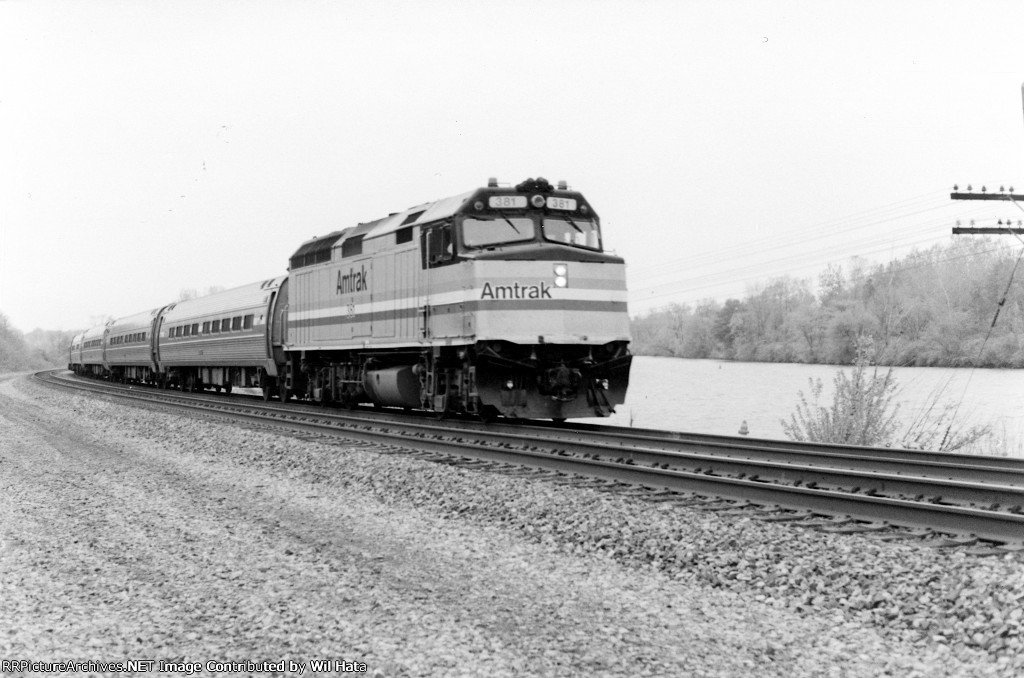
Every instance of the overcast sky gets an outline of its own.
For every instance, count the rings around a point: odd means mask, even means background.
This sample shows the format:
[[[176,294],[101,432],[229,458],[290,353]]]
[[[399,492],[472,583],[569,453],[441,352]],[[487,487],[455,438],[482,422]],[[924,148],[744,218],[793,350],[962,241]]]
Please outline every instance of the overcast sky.
[[[856,254],[877,262],[948,239],[956,219],[1024,218],[1010,203],[953,203],[948,196],[953,183],[1024,188],[1024,116],[1022,108],[1024,2],[959,2],[650,2],[602,1],[404,2],[188,2],[7,0],[0,5],[0,309],[18,329],[77,329],[101,317],[127,315],[173,301],[182,289],[234,286],[284,273],[291,253],[308,238],[483,185],[491,175],[510,183],[537,176],[566,181],[586,195],[602,217],[606,245],[626,258],[632,311],[743,294],[746,286],[779,274],[812,278],[830,262],[845,265]]]

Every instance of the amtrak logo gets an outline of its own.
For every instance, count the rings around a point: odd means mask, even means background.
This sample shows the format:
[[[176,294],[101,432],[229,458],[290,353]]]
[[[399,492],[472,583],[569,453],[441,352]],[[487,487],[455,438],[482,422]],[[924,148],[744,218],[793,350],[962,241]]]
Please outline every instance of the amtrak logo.
[[[340,295],[358,292],[368,291],[369,287],[369,283],[364,266],[358,272],[352,269],[345,275],[339,269],[337,280],[336,293]]]
[[[532,285],[526,285],[516,282],[511,285],[493,285],[489,282],[485,282],[479,299],[508,299],[512,300],[527,299],[552,299],[551,286],[544,283]]]

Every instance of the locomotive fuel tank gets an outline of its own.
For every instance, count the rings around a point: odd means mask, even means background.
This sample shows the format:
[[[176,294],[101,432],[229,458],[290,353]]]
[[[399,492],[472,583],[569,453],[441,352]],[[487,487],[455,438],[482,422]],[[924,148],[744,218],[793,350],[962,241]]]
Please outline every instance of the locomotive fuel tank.
[[[417,408],[421,406],[421,387],[418,366],[399,366],[380,369],[367,369],[364,373],[362,384],[366,393],[374,404],[407,408]]]

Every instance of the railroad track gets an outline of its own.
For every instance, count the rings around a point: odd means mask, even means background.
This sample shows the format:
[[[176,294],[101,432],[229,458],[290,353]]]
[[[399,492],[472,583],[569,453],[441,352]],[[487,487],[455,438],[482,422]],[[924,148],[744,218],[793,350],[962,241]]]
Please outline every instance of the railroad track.
[[[1024,549],[1024,460],[881,448],[810,444],[586,425],[555,426],[547,423],[490,423],[399,415],[383,410],[326,410],[299,402],[271,403],[238,395],[189,394],[83,380],[66,373],[38,373],[35,378],[47,384],[132,400],[134,404],[203,414],[319,439],[337,438],[397,446],[451,464],[525,466],[554,473],[567,482],[617,484],[640,488],[650,500],[694,503],[727,510],[753,510],[766,520],[790,520],[837,531],[885,532],[885,537],[919,537],[943,533],[955,536],[948,545],[969,544],[979,539],[1003,545],[1004,550]]]

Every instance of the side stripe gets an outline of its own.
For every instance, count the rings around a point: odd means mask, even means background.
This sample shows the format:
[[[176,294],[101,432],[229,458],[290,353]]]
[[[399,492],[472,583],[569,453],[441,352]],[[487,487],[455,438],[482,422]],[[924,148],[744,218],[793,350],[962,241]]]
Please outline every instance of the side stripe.
[[[627,304],[623,302],[599,302],[568,300],[480,300],[459,304],[431,305],[430,310],[433,317],[446,315],[481,312],[525,312],[548,311],[603,313],[627,313]],[[316,317],[296,318],[294,313],[289,315],[289,326],[295,328],[321,327],[338,323],[361,323],[394,319],[396,320],[414,318],[422,312],[415,308],[404,308],[393,311],[366,312],[350,315],[340,312],[331,315],[317,314]]]

